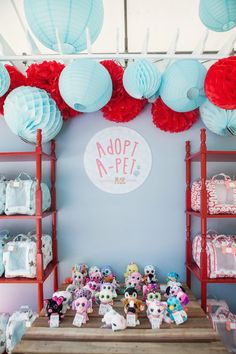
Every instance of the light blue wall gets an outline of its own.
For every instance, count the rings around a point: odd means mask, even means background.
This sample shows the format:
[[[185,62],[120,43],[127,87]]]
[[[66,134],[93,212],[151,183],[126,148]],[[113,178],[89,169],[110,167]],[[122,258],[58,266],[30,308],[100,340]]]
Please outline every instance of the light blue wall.
[[[151,122],[150,108],[148,107],[141,115],[131,122],[124,125],[136,130],[146,139],[152,151],[153,159],[153,165],[150,175],[144,184],[137,190],[125,195],[114,195],[102,192],[91,183],[86,174],[83,165],[83,156],[86,145],[93,135],[98,131],[115,124],[103,119],[101,113],[83,115],[66,123],[57,140],[58,169],[57,180],[58,228],[59,253],[60,261],[60,281],[70,274],[71,265],[75,262],[82,262],[112,265],[117,273],[121,276],[128,262],[135,261],[142,267],[147,263],[152,263],[157,266],[159,278],[163,280],[168,271],[174,270],[180,273],[182,280],[185,276],[184,264],[185,260],[185,171],[184,158],[185,148],[184,143],[187,138],[193,142],[193,150],[197,149],[199,142],[199,131],[202,126],[200,122],[187,132],[175,135],[161,132]],[[19,141],[7,128],[3,119],[0,122],[0,150],[31,149],[31,147]],[[235,285],[220,285],[208,287],[210,294],[227,300],[236,313]],[[15,308],[18,303],[24,300],[19,296],[15,297],[12,287],[0,286],[0,311]],[[212,149],[234,149],[236,145],[236,139],[219,137],[208,132],[208,146]],[[223,223],[217,220],[211,225],[221,232],[236,232],[236,220],[228,220]],[[6,164],[2,166],[1,172],[12,176],[14,171],[25,167],[13,166]],[[25,298],[24,302],[34,303],[34,294],[27,288],[23,288]],[[209,174],[225,171],[224,166],[212,162]],[[236,167],[232,164],[225,167],[226,171],[236,175]],[[199,220],[194,220],[194,232],[199,231]],[[194,282],[194,291],[198,293],[198,284]],[[15,224],[14,228],[22,231],[19,224]],[[27,225],[22,225],[22,229],[27,229]]]

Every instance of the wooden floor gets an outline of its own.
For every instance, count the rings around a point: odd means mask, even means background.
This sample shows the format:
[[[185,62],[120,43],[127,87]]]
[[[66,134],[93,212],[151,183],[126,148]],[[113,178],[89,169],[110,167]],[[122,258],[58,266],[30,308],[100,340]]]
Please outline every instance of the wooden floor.
[[[188,321],[183,324],[178,326],[174,325],[163,324],[160,330],[154,330],[150,329],[150,324],[144,312],[140,319],[140,326],[115,333],[110,329],[101,328],[102,324],[101,319],[102,317],[98,315],[98,307],[94,305],[94,311],[90,316],[89,322],[81,328],[73,327],[74,310],[68,311],[59,328],[48,328],[47,318],[42,314],[35,322],[32,327],[28,329],[22,340],[15,348],[14,353],[21,354],[26,353],[37,354],[41,353],[54,354],[62,353],[95,354],[105,354],[109,353],[126,354],[130,353],[135,354],[143,353],[158,354],[227,354],[226,350],[211,326],[203,311],[190,291],[186,289],[191,301],[188,307]],[[118,312],[123,313],[123,307],[119,296],[115,302],[114,307]]]

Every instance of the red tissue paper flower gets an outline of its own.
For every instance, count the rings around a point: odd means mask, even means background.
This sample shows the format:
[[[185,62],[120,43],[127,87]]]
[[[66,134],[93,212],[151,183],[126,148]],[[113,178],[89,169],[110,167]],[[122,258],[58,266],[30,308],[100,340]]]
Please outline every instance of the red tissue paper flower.
[[[22,86],[26,85],[26,77],[15,68],[14,66],[6,64],[5,67],[7,70],[9,74],[10,78],[10,86],[7,92],[1,97],[0,98],[0,114],[3,115],[3,108],[5,100],[8,94],[14,89],[20,86]]]
[[[45,62],[31,64],[27,70],[27,85],[37,87],[46,90],[51,96],[55,100],[64,120],[77,116],[80,112],[74,110],[67,105],[63,99],[60,93],[59,88],[59,77],[61,73],[65,66],[64,64],[54,61],[43,61]]]
[[[125,90],[123,84],[123,78],[124,70],[122,66],[116,63],[112,60],[107,60],[100,62],[108,71],[110,75],[112,80],[113,88],[112,96],[110,100],[101,110],[105,119],[119,123],[127,122],[135,118],[143,109],[147,101],[148,100],[142,100],[136,99],[130,96]]]
[[[236,57],[232,56],[227,58],[221,59],[211,66],[208,71],[205,80],[205,84],[204,86],[206,95],[211,102],[217,106],[224,109],[236,109]]]
[[[153,123],[159,128],[163,131],[167,132],[176,133],[184,131],[190,129],[193,124],[198,120],[199,116],[199,111],[198,109],[188,112],[176,112],[171,109],[163,102],[161,98],[158,98],[152,105],[152,111]]]

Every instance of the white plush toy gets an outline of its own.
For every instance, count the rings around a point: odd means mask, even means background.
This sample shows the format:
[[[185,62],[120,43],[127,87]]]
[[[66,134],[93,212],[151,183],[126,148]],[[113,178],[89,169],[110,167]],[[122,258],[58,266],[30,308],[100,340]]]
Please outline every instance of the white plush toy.
[[[103,323],[105,323],[104,327],[111,328],[112,328],[113,331],[123,330],[127,328],[127,322],[125,318],[117,312],[115,310],[111,309],[110,311],[105,314],[102,320]]]

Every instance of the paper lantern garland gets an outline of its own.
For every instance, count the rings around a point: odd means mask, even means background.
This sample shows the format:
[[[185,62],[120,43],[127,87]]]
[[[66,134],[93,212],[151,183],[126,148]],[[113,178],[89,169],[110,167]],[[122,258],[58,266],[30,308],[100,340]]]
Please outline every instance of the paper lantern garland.
[[[6,68],[0,63],[0,97],[2,97],[8,90],[10,86],[10,77],[8,72]]]
[[[42,141],[47,142],[54,138],[59,132],[63,123],[61,114],[55,102],[46,91],[35,87],[22,86],[13,90],[7,97],[4,104],[4,118],[11,131],[22,138],[22,139],[32,143],[36,143],[36,137],[37,129],[42,129]]]
[[[57,30],[61,43],[62,52],[67,54],[80,52],[86,49],[86,28],[89,29],[92,44],[96,40],[102,28],[104,12],[102,0],[44,0],[36,1],[28,0],[24,0],[24,6],[26,18],[30,28],[39,41],[48,48],[59,52],[57,41],[56,29]]]
[[[236,26],[236,0],[201,0],[199,7],[199,15],[201,20],[206,27],[214,31],[221,32],[229,31]]]
[[[160,96],[166,105],[170,108],[177,112],[186,112],[191,111],[199,107],[203,103],[205,99],[204,86],[204,82],[207,70],[203,65],[196,60],[179,60],[176,61],[166,69],[162,77],[162,84],[160,90]]]
[[[205,90],[207,97],[212,103],[221,108],[226,109],[236,109],[236,57],[230,57],[218,60],[217,62],[210,67],[207,73],[205,81]]]
[[[218,135],[226,136],[235,135],[236,135],[236,110],[228,110],[222,109],[218,107],[213,104],[208,100],[206,100],[202,106],[200,108],[200,115],[203,122],[209,130]]]
[[[152,114],[153,122],[157,127],[163,131],[173,133],[178,133],[190,129],[193,124],[198,120],[199,114],[199,108],[189,112],[176,112],[171,109],[165,105],[161,98],[158,98],[152,106]]]
[[[107,70],[99,63],[95,61],[87,59],[83,59],[79,60],[76,60],[69,64],[62,72],[59,79],[59,88],[61,95],[66,103],[72,108],[81,112],[95,112],[105,106],[110,99],[112,94],[112,83],[111,78]]]
[[[108,70],[112,80],[113,89],[112,96],[109,102],[101,109],[104,117],[108,120],[120,123],[128,122],[135,118],[143,109],[147,101],[143,100],[136,99],[132,97],[128,94],[124,88],[123,83],[123,79],[124,71],[123,67],[112,60],[105,60],[100,63]]]
[[[155,64],[145,59],[140,60],[136,60],[135,62],[129,64],[124,73],[123,82],[125,89],[129,94],[131,96],[135,98],[140,99],[146,98],[147,99],[153,96],[158,90],[160,86],[161,82],[161,74],[157,68]]]

